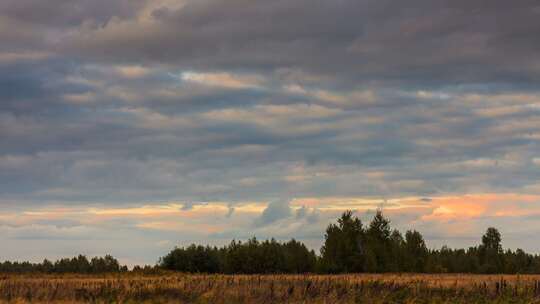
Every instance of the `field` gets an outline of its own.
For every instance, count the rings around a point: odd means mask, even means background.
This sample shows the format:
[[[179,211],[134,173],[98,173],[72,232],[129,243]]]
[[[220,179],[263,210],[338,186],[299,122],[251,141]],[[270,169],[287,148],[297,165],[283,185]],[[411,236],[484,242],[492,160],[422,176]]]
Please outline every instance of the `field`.
[[[145,275],[130,273],[95,276],[75,275],[0,275],[0,303],[540,303],[540,276],[517,275],[513,276],[493,275],[404,275],[396,274],[374,275],[263,275],[189,275],[170,273],[155,275]]]

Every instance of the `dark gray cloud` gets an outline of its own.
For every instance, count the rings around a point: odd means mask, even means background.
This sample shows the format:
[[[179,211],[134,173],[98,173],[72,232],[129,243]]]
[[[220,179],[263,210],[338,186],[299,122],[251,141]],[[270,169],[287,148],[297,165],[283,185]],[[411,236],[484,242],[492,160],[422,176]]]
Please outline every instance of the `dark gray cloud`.
[[[1,16],[9,18],[17,22],[31,24],[36,26],[38,31],[40,26],[55,27],[61,28],[78,26],[85,22],[93,22],[97,25],[104,26],[112,17],[122,18],[134,17],[145,2],[141,0],[126,0],[108,1],[80,0],[76,1],[60,0],[47,1],[47,2],[32,0],[5,0],[0,5]]]
[[[538,79],[538,68],[529,62],[537,62],[539,42],[534,34],[540,26],[538,20],[539,10],[536,2],[524,1],[510,7],[502,1],[486,3],[482,1],[432,1],[417,0],[411,3],[398,4],[392,1],[272,1],[189,1],[180,9],[157,8],[153,22],[144,23],[138,22],[111,24],[103,29],[78,33],[64,43],[72,52],[100,60],[137,62],[172,63],[184,68],[203,69],[248,69],[263,70],[295,67],[317,74],[327,74],[349,84],[356,82],[371,83],[407,84],[414,86],[504,82],[524,82],[532,84]]]

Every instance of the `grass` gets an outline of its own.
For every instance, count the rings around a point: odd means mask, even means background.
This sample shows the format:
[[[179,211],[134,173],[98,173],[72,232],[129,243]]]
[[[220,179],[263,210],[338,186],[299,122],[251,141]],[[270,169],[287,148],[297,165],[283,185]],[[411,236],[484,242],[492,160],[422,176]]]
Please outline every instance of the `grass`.
[[[402,274],[320,275],[193,275],[173,273],[166,273],[158,275],[144,275],[132,273],[102,275],[0,275],[0,303],[540,303],[540,276],[526,275],[445,275]]]

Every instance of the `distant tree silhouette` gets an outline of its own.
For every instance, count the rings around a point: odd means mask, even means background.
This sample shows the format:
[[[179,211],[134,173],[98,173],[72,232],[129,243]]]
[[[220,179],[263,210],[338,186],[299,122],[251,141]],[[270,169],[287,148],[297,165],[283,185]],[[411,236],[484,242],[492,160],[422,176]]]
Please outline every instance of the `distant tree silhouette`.
[[[260,274],[289,273],[307,273],[312,272],[329,273],[389,272],[468,273],[517,273],[540,274],[540,256],[526,253],[521,249],[504,251],[502,245],[502,236],[496,228],[489,227],[482,237],[480,245],[462,249],[454,249],[444,246],[437,250],[429,250],[421,233],[414,230],[408,230],[404,236],[397,230],[392,228],[388,220],[379,209],[367,227],[363,226],[361,220],[350,211],[346,211],[337,219],[337,223],[332,223],[327,226],[323,245],[318,256],[299,241],[293,239],[287,242],[280,242],[274,239],[262,241],[252,238],[244,242],[233,240],[227,245],[220,248],[193,244],[187,247],[175,248],[159,260],[156,266],[134,266],[133,272],[142,273],[157,273],[163,270],[169,270],[190,273]],[[41,263],[17,262],[7,261],[0,263],[0,273],[73,273],[90,274],[129,271],[126,266],[121,266],[115,258],[109,255],[89,259],[82,254],[72,258],[64,258],[53,262],[46,259]]]
[[[528,254],[521,250],[503,252],[501,243],[502,239],[498,230],[490,227],[481,239],[479,246],[462,249],[454,249],[444,246],[438,250],[429,250],[421,233],[415,230],[408,230],[404,236],[397,230],[391,228],[390,222],[379,209],[367,227],[363,226],[361,220],[350,211],[346,211],[337,219],[337,223],[328,224],[319,258],[303,244],[295,240],[285,243],[279,243],[273,239],[260,242],[254,238],[244,242],[234,240],[227,246],[220,248],[200,247],[177,248],[161,260],[160,267],[167,269],[189,272],[254,273],[299,273],[316,271],[322,273],[389,272],[470,273],[540,273],[540,256]],[[203,251],[198,254],[187,254],[186,251]],[[190,268],[184,265],[199,265]]]
[[[164,257],[160,259],[160,266],[164,269],[195,273],[243,273],[247,274],[262,273],[305,273],[314,271],[317,258],[313,251],[309,251],[305,245],[293,239],[289,242],[283,243],[278,242],[274,239],[259,242],[256,238],[252,238],[245,242],[237,241],[233,240],[229,245],[221,248],[213,247],[207,247],[192,245],[186,248],[176,248]]]
[[[354,216],[352,211],[346,211],[338,220],[338,224],[330,224],[326,230],[325,241],[321,249],[321,270],[324,272],[334,273],[351,272],[361,272],[363,269],[365,248],[363,248],[364,232],[360,219]]]
[[[495,228],[491,227],[490,227],[482,237],[482,247],[487,250],[490,250],[497,253],[502,253],[501,236],[500,232]]]
[[[405,241],[404,248],[405,246],[404,270],[408,272],[415,272],[420,273],[426,271],[426,267],[429,253],[422,235],[418,232],[414,230],[412,231],[410,230],[405,233]]]
[[[90,262],[85,255],[79,255],[72,258],[63,258],[56,261],[54,263],[46,259],[41,263],[34,264],[27,262],[11,262],[7,261],[0,264],[0,273],[4,272],[8,273],[12,272],[19,273],[33,272],[46,273],[79,273],[83,274],[96,273],[109,273],[114,272],[127,271],[127,267],[121,266],[115,258],[109,255],[102,257],[94,257]]]
[[[482,237],[482,243],[480,246],[479,250],[481,266],[481,272],[486,273],[496,273],[504,271],[503,250],[501,244],[501,235],[496,228],[490,227]]]
[[[384,217],[381,210],[378,210],[375,215],[368,228],[366,234],[367,237],[365,246],[370,249],[371,253],[375,259],[375,268],[367,269],[370,272],[379,272],[398,271],[392,265],[394,257],[391,256],[392,252],[392,245],[390,237],[391,233],[390,221]]]
[[[284,272],[291,273],[304,273],[313,272],[315,268],[317,262],[317,258],[314,251],[310,251],[303,243],[299,242],[293,239],[283,245],[284,246],[286,271]]]
[[[161,259],[161,265],[167,269],[185,272],[190,272],[213,273],[220,271],[219,264],[219,258],[217,248],[205,247],[198,245],[192,245],[186,248],[176,248],[167,255]]]

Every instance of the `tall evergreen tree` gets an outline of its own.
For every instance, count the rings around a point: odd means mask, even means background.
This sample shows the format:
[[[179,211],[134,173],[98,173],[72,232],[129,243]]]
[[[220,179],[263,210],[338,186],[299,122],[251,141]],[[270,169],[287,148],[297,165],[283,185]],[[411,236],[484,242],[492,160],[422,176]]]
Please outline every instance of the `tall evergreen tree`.
[[[503,252],[501,242],[501,234],[496,228],[490,227],[482,237],[482,243],[480,247],[480,259],[482,264],[481,266],[482,272],[487,273],[498,273],[503,271],[504,267],[502,259],[503,257]]]
[[[325,241],[321,249],[321,266],[323,271],[332,273],[351,272],[360,272],[363,270],[364,258],[364,249],[362,244],[364,233],[361,221],[359,218],[353,215],[352,211],[345,211],[338,220],[338,224],[330,224],[326,230]]]
[[[384,217],[381,210],[377,210],[376,214],[370,224],[366,234],[366,239],[365,246],[370,248],[374,256],[376,265],[376,272],[387,272],[393,270],[391,266],[392,261],[391,248],[391,241],[390,237],[391,233],[390,221]]]
[[[427,263],[427,259],[429,253],[422,235],[419,232],[408,230],[405,235],[405,265],[404,270],[410,272],[415,272],[420,273],[426,271],[425,267]]]

